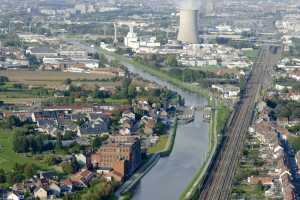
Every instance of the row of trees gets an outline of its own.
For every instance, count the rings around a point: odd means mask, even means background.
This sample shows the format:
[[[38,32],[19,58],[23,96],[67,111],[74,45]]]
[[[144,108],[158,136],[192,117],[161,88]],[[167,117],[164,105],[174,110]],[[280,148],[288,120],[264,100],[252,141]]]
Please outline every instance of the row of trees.
[[[18,183],[22,181],[26,178],[31,178],[36,172],[38,168],[38,167],[33,164],[29,163],[24,164],[20,164],[16,163],[13,169],[9,171],[6,171],[2,169],[0,169],[0,184],[2,184],[7,183],[11,185],[12,184]]]
[[[40,153],[47,150],[53,149],[53,145],[51,143],[47,143],[48,139],[47,136],[44,136],[36,133],[35,129],[31,127],[24,127],[20,128],[14,129],[13,146],[13,150],[18,153],[25,153],[29,152],[34,153]]]
[[[283,100],[278,97],[273,97],[275,98],[269,99],[266,101],[268,106],[273,109],[270,111],[269,115],[275,120],[278,118],[280,118],[284,117],[290,119],[290,120],[300,118],[300,102],[285,100]]]

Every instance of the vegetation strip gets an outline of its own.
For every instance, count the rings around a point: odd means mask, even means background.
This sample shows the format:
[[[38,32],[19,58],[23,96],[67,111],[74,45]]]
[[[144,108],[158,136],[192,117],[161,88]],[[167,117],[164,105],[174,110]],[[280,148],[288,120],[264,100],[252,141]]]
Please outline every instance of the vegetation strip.
[[[161,158],[162,157],[168,157],[172,152],[174,146],[177,130],[177,118],[175,118],[173,124],[171,132],[168,138],[168,140],[167,144],[165,148],[162,152],[159,152]]]

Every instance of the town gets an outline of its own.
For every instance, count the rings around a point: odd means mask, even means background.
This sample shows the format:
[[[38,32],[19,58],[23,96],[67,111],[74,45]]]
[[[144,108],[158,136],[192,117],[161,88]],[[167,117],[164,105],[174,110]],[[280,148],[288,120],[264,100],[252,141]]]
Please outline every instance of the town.
[[[0,199],[20,200],[25,199],[146,199],[278,199],[291,200],[300,198],[300,115],[298,111],[300,99],[300,48],[299,31],[300,5],[297,1],[287,0],[280,2],[274,1],[249,0],[218,2],[206,0],[198,2],[192,0],[184,1],[104,0],[55,0],[51,1],[35,0],[3,0],[0,7]]]

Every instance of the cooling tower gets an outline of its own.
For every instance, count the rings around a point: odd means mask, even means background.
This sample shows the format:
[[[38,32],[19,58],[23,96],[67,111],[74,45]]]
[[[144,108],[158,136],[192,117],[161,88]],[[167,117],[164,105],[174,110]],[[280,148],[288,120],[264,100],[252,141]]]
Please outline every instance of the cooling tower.
[[[197,22],[198,12],[197,10],[185,9],[181,9],[180,12],[180,24],[178,36],[177,40],[185,43],[198,44],[198,26]]]

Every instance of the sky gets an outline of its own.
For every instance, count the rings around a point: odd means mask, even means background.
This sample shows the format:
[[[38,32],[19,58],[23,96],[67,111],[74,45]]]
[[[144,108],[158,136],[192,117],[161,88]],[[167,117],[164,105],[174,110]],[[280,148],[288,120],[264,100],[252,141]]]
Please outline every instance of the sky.
[[[201,7],[202,1],[203,0],[174,0],[178,6],[178,7],[186,9],[199,9]]]

